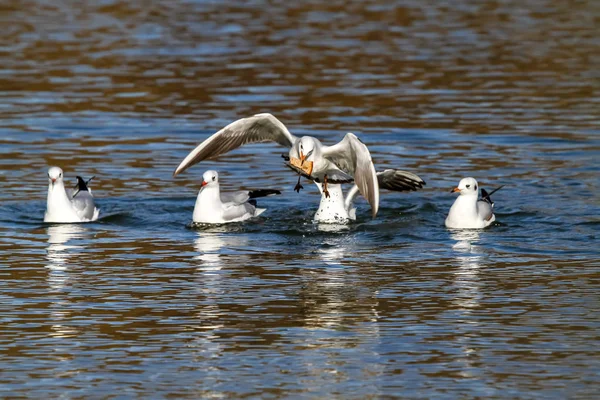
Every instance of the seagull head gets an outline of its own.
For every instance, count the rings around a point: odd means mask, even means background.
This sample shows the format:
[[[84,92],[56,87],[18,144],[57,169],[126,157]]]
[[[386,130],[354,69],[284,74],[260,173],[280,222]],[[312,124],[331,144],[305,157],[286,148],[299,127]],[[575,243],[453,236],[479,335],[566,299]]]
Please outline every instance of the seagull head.
[[[62,182],[63,178],[63,172],[61,168],[57,167],[53,167],[49,168],[48,173],[49,183],[53,184],[53,185],[57,182]]]
[[[316,146],[314,138],[309,136],[303,136],[298,142],[298,152],[301,163],[304,163],[304,161],[309,160],[313,154],[314,150]]]
[[[203,188],[208,186],[209,187],[219,186],[218,185],[218,174],[216,171],[212,170],[207,170],[203,175],[203,181],[201,185]]]
[[[473,195],[478,196],[478,184],[475,179],[471,177],[461,179],[460,184],[451,191],[454,192],[458,192],[462,195]]]

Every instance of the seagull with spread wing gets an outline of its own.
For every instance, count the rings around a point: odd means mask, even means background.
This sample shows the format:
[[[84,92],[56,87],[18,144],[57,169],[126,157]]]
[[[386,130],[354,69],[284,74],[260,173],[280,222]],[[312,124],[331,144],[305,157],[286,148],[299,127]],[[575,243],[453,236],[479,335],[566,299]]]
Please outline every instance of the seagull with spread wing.
[[[371,206],[373,218],[377,215],[379,204],[379,184],[369,150],[354,134],[349,133],[338,143],[331,146],[325,146],[317,138],[310,136],[296,137],[290,133],[283,123],[271,114],[263,113],[246,118],[240,119],[228,125],[205,140],[186,156],[174,172],[175,176],[201,161],[224,154],[246,144],[264,142],[274,142],[289,148],[289,154],[290,160],[297,160],[296,172],[302,172],[313,180],[319,182],[326,197],[330,195],[327,186],[328,182],[335,183],[350,182],[354,181],[359,191],[367,200]],[[295,187],[299,190],[299,184]]]

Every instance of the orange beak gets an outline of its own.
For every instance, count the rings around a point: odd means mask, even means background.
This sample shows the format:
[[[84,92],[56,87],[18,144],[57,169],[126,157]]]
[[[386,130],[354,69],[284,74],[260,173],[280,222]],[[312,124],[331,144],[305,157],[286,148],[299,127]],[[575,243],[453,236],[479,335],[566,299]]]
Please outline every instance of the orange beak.
[[[205,181],[202,181],[201,187],[202,186],[203,187],[207,185],[209,183]]]
[[[305,160],[306,160],[306,156],[304,155],[302,151],[300,153],[300,158],[301,164],[302,166]]]
[[[50,178],[53,184],[54,182],[55,184],[56,178]]]
[[[462,190],[457,187],[456,187],[450,191],[453,193],[455,192],[459,192]]]

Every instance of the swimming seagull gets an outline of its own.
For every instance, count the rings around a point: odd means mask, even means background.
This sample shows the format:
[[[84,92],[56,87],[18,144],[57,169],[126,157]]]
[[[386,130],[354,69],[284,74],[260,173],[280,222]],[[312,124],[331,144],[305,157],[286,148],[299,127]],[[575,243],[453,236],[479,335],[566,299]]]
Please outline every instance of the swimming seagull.
[[[378,182],[369,150],[353,133],[347,133],[343,140],[333,146],[325,146],[317,139],[311,136],[306,136],[299,138],[291,134],[285,126],[277,118],[270,114],[264,113],[241,119],[228,125],[205,140],[186,156],[174,172],[173,176],[177,175],[193,165],[209,158],[213,158],[226,153],[246,144],[264,142],[275,142],[289,149],[289,157],[296,160],[311,179],[321,183],[323,192],[326,196],[330,196],[327,183],[355,182],[359,191],[368,201],[371,206],[373,218],[377,214],[379,202]],[[298,191],[301,187],[299,183],[295,186]]]
[[[95,207],[94,199],[91,190],[87,185],[89,181],[85,181],[79,176],[77,176],[77,185],[74,190],[64,188],[63,171],[58,167],[51,167],[48,171],[48,175],[49,183],[47,201],[47,207],[44,218],[44,222],[57,223],[69,223],[88,222],[97,220],[99,215],[99,209]]]
[[[446,227],[451,228],[470,228],[474,229],[483,228],[488,226],[495,221],[495,216],[493,212],[494,203],[492,201],[490,196],[504,186],[498,187],[489,194],[483,189],[481,189],[481,199],[477,199],[479,194],[477,181],[471,177],[461,179],[458,186],[450,192],[459,192],[459,195],[451,207],[445,222]]]
[[[345,223],[356,219],[356,210],[353,205],[353,202],[358,193],[358,188],[355,184],[347,194],[345,198],[340,184],[329,185],[329,197],[325,196],[320,185],[316,184],[322,194],[319,208],[315,214],[313,221],[323,223]],[[387,169],[376,173],[380,189],[385,189],[398,192],[407,191],[415,191],[421,189],[426,183],[418,176],[412,173],[395,169]]]
[[[249,191],[241,191],[230,193],[220,193],[218,173],[212,169],[203,173],[203,179],[202,186],[198,194],[193,213],[193,223],[218,224],[243,221],[261,214],[267,209],[256,208],[256,198],[263,197],[271,195],[280,194],[280,190],[264,189]]]

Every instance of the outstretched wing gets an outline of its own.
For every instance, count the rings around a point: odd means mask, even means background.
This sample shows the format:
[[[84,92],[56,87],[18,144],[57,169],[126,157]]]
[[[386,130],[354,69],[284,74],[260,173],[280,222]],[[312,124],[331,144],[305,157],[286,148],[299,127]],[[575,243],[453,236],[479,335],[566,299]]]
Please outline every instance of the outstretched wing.
[[[352,175],[360,192],[367,200],[371,206],[372,210],[372,216],[375,217],[378,211],[379,201],[379,185],[374,166],[368,148],[359,140],[357,136],[351,133],[347,133],[343,140],[332,146],[324,146],[322,149],[322,155],[327,159],[331,161],[343,171]]]
[[[264,142],[275,142],[288,148],[291,148],[296,139],[280,121],[272,115],[267,113],[255,115],[251,117],[240,119],[228,125],[205,140],[192,151],[185,158],[178,166],[173,175],[173,177],[184,171],[191,166],[206,159],[215,157],[233,150],[245,144]]]
[[[388,169],[376,173],[380,189],[386,189],[392,191],[396,191],[400,192],[405,191],[415,191],[421,189],[427,183],[418,176],[410,172],[393,169]],[[358,188],[355,184],[346,195],[345,204],[346,209],[349,209],[355,198],[358,193]]]
[[[427,183],[418,176],[410,172],[392,169],[387,169],[383,171],[377,172],[377,176],[380,189],[384,189],[401,192],[404,191],[415,191],[422,188]]]

